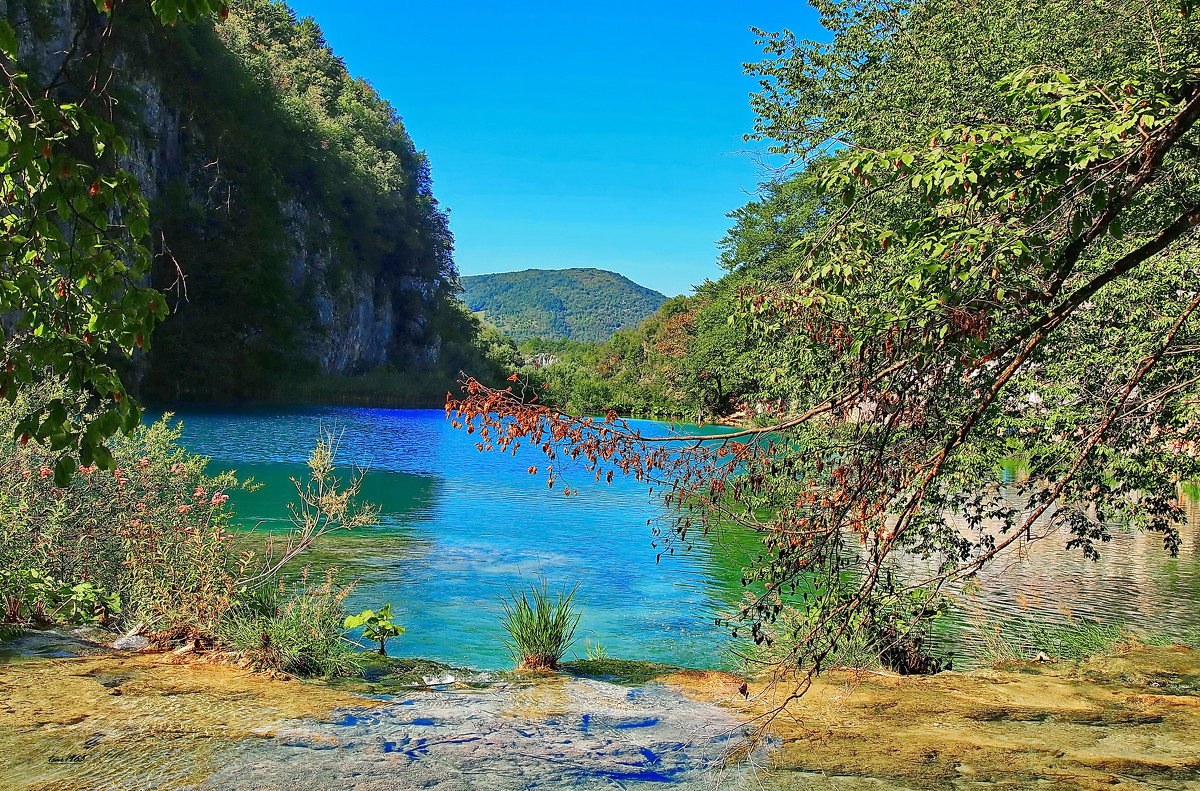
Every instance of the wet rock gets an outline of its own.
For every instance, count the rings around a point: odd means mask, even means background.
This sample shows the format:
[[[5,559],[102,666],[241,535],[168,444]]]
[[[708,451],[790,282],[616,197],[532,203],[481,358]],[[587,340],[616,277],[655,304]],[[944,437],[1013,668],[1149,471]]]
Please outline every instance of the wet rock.
[[[419,787],[448,791],[529,789],[683,789],[709,791],[728,751],[741,743],[742,724],[729,712],[708,703],[692,700],[656,681],[633,687],[563,676],[499,679],[488,688],[444,690],[415,689],[380,700],[351,696],[327,684],[284,683],[229,667],[204,663],[164,664],[164,654],[135,653],[80,660],[0,665],[0,789],[160,789],[164,791],[408,791]],[[385,675],[431,670],[424,663],[379,663]],[[80,763],[47,763],[46,755],[84,756]]]
[[[486,687],[457,690],[391,688],[384,699],[358,698],[330,684],[285,683],[214,664],[166,665],[162,654],[133,653],[94,658],[0,664],[0,788],[60,789],[155,788],[173,791],[398,791],[424,787],[446,791],[529,789],[763,789],[770,791],[979,791],[983,789],[1062,791],[1146,791],[1200,789],[1200,695],[1185,693],[1200,676],[1200,656],[1183,649],[1159,648],[1083,663],[1031,664],[1033,674],[989,670],[921,678],[831,672],[773,722],[775,733],[753,760],[776,768],[761,777],[747,777],[748,768],[724,760],[745,746],[743,721],[786,699],[789,688],[780,685],[774,698],[758,683],[748,702],[741,695],[742,679],[722,673],[686,670],[630,686],[560,675],[499,675]],[[451,671],[412,660],[377,663],[375,682]],[[47,763],[47,755],[84,756],[82,763]],[[724,772],[731,782],[723,787],[715,779]]]
[[[924,677],[838,672],[820,676],[800,699],[788,699],[802,679],[782,676],[774,687],[756,683],[749,701],[722,699],[743,714],[762,716],[782,705],[785,713],[773,719],[771,731],[784,745],[770,757],[779,783],[800,789],[919,788],[928,791],[992,785],[1002,788],[1081,789],[1197,789],[1197,745],[1200,741],[1200,696],[1160,694],[1169,679],[1177,690],[1200,671],[1196,653],[1174,648],[1142,648],[1075,663],[1025,663],[1002,670],[989,669]],[[813,776],[838,778],[837,784],[812,783]]]
[[[147,638],[140,635],[132,635],[119,638],[112,643],[111,647],[116,650],[133,651],[139,651],[146,648],[150,642]]]
[[[107,644],[113,637],[112,633],[100,627],[91,625],[77,627],[77,628],[70,630],[69,635],[85,641],[101,645]]]
[[[554,676],[480,690],[422,690],[370,708],[343,710],[327,721],[295,721],[279,726],[272,740],[251,744],[213,774],[201,788],[228,791],[335,788],[391,789],[429,788],[457,791],[480,788],[597,789],[671,787],[681,789],[709,789],[729,750],[741,743],[742,723],[716,706],[690,700],[658,682],[632,688],[595,680]]]
[[[30,659],[83,657],[106,653],[107,649],[89,640],[82,639],[74,634],[67,634],[54,630],[30,630],[22,632],[0,645],[0,661]]]

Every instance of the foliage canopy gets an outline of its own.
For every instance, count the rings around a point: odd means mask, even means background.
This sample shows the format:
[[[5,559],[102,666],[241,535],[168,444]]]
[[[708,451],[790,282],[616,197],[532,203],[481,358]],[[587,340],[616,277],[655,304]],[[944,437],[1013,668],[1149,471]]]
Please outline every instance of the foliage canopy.
[[[14,434],[23,444],[36,439],[58,452],[54,479],[64,485],[79,463],[111,469],[115,461],[103,442],[119,430],[132,431],[141,415],[107,356],[129,354],[148,345],[150,332],[168,311],[162,295],[144,285],[152,263],[148,206],[137,180],[116,163],[126,145],[106,118],[102,65],[82,40],[93,35],[97,41],[110,35],[117,10],[114,0],[96,0],[97,27],[81,30],[49,84],[37,84],[17,65],[21,39],[9,21],[0,19],[0,154],[6,163],[0,186],[6,208],[0,221],[0,310],[6,316],[2,335],[4,362],[0,374],[0,395],[13,402],[20,390],[53,377],[67,379],[73,392],[86,394],[90,416],[84,421],[75,401],[61,397],[39,406],[16,425]],[[153,0],[152,12],[165,22],[211,14],[224,7],[218,0]],[[89,85],[79,74],[91,73],[90,87],[59,90],[69,83]]]
[[[615,469],[664,486],[678,517],[662,538],[666,546],[685,545],[694,531],[733,521],[761,533],[767,553],[745,576],[749,597],[737,618],[757,642],[769,642],[772,622],[790,605],[811,614],[790,636],[792,661],[816,669],[866,621],[900,647],[913,645],[945,586],[967,582],[997,555],[1062,528],[1068,545],[1094,557],[1117,523],[1158,533],[1169,552],[1178,548],[1178,482],[1200,476],[1199,360],[1200,259],[1195,229],[1200,223],[1200,76],[1193,58],[1200,45],[1194,2],[1078,3],[983,0],[821,0],[815,3],[835,38],[828,44],[800,41],[788,33],[763,35],[768,59],[751,67],[762,79],[755,135],[805,168],[741,211],[725,258],[734,292],[723,311],[753,338],[743,354],[760,365],[755,384],[785,403],[783,420],[697,444],[646,436],[610,412],[604,420],[577,418],[534,403],[523,384],[498,392],[468,381],[467,396],[448,405],[461,422],[483,429],[483,447],[539,446],[555,462],[554,477],[575,461],[597,476]],[[1025,460],[1031,476],[1007,490],[995,483],[998,465],[1014,456]],[[791,207],[782,199],[793,189],[813,198]]]

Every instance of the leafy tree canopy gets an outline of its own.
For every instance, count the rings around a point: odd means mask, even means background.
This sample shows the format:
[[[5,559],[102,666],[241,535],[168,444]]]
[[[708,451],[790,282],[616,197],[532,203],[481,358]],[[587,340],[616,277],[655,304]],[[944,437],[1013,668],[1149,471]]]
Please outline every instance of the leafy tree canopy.
[[[689,532],[729,520],[761,532],[768,554],[745,578],[752,597],[739,614],[757,643],[771,640],[770,625],[786,605],[813,613],[790,645],[792,660],[816,669],[852,629],[868,624],[902,643],[935,608],[933,599],[946,584],[966,581],[995,556],[1060,526],[1069,545],[1093,557],[1118,522],[1159,533],[1170,552],[1178,547],[1178,482],[1200,476],[1199,286],[1196,226],[1200,224],[1200,75],[1193,56],[1200,48],[1195,2],[1087,3],[1022,0],[817,0],[833,43],[802,42],[788,33],[763,35],[768,59],[751,68],[762,77],[755,136],[806,167],[798,181],[818,205],[767,211],[786,183],[740,213],[726,265],[750,281],[739,287],[729,317],[756,338],[750,353],[774,364],[770,386],[787,407],[777,424],[675,449],[610,416],[601,423],[530,405],[521,387],[499,392],[470,383],[468,397],[454,404],[460,420],[490,428],[484,440],[502,448],[533,439],[562,467],[579,458],[598,475],[607,465],[664,484],[679,517],[664,542],[686,544]],[[997,466],[1015,456],[1026,460],[1031,477],[1007,492],[995,484]]]

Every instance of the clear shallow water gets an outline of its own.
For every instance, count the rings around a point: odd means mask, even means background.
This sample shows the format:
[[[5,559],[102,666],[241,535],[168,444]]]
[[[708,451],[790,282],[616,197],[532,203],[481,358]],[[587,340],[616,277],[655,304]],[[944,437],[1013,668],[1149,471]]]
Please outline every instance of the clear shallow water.
[[[452,428],[442,411],[316,407],[289,411],[180,412],[186,448],[214,459],[210,469],[234,469],[265,484],[258,492],[232,492],[232,503],[243,525],[281,526],[294,489],[288,478],[305,476],[304,462],[324,427],[342,435],[338,463],[367,470],[362,497],[383,507],[382,522],[376,529],[331,535],[312,554],[315,565],[336,564],[362,580],[346,604],[352,612],[391,602],[396,620],[408,629],[389,652],[484,669],[507,667],[511,661],[501,641],[501,598],[511,589],[544,576],[553,589],[580,584],[577,599],[583,610],[576,652],[583,656],[586,640],[604,647],[608,655],[700,667],[723,666],[729,638],[712,621],[738,601],[744,553],[735,548],[705,544],[684,555],[657,557],[650,526],[661,514],[657,498],[643,485],[619,476],[611,484],[595,483],[582,467],[564,478],[580,494],[569,498],[548,489],[544,474],[529,475],[528,466],[546,464],[539,451],[521,449],[516,456],[478,452],[475,437]]]
[[[303,721],[281,725],[273,739],[248,742],[225,757],[223,764],[200,788],[227,791],[310,788],[435,789],[439,791],[472,791],[476,789],[613,789],[670,788],[703,791],[737,787],[745,767],[721,765],[727,751],[741,744],[744,728],[727,710],[691,700],[660,685],[630,688],[584,679],[572,679],[525,688],[425,693],[397,699],[377,708],[345,712],[331,723]]]

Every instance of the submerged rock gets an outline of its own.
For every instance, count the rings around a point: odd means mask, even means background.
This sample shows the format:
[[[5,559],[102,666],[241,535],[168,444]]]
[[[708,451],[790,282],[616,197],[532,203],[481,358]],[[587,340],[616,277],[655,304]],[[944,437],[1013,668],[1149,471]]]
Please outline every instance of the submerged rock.
[[[66,633],[53,629],[28,629],[19,631],[13,630],[7,635],[9,639],[0,641],[0,661],[94,656],[108,653],[107,648],[96,642],[96,636],[101,635],[104,640],[111,639],[111,635],[94,629]]]
[[[877,673],[828,674],[775,719],[753,762],[773,767],[760,777],[727,757],[746,753],[745,723],[787,700],[791,687],[750,684],[725,673],[685,670],[628,684],[562,675],[477,674],[417,660],[376,661],[369,672],[376,699],[352,694],[332,684],[275,680],[232,667],[146,653],[0,663],[0,788],[73,790],[123,788],[201,791],[295,791],[412,789],[713,789],[723,777],[732,788],[862,791],[1005,789],[1148,791],[1195,791],[1200,778],[1200,651],[1144,648],[1101,659],[909,678]],[[637,668],[621,664],[590,668],[598,675],[634,677]],[[455,675],[454,689],[429,689],[422,678]],[[466,677],[475,687],[458,688]]]
[[[247,744],[201,787],[231,791],[262,791],[329,788],[397,789],[422,788],[456,791],[479,788],[600,789],[658,787],[709,789],[731,745],[741,739],[742,723],[721,709],[688,699],[659,683],[633,689],[595,680],[557,677],[523,686],[498,686],[488,690],[423,691],[378,706],[341,711],[335,720],[288,723],[276,731],[273,740]]]
[[[273,680],[224,665],[183,663],[167,655],[131,654],[0,666],[0,788],[68,790],[132,788],[240,791],[322,791],[329,789],[556,789],[710,788],[729,750],[741,742],[742,723],[734,714],[710,703],[692,700],[658,681],[629,687],[596,680],[561,676],[498,676],[482,688],[390,690],[382,699],[359,698],[328,684]],[[377,666],[377,680],[447,673],[422,662],[401,660]]]

